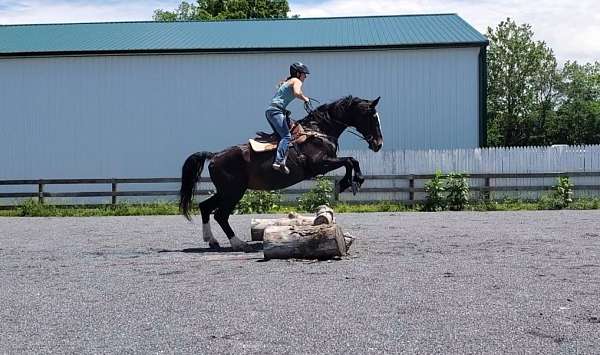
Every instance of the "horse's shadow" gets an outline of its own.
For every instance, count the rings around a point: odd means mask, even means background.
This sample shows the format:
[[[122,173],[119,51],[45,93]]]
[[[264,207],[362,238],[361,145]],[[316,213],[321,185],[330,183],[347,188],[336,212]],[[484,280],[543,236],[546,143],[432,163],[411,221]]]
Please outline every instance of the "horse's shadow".
[[[196,254],[211,253],[234,253],[233,249],[230,247],[224,247],[212,248],[188,248],[177,250],[173,250],[163,249],[158,251],[158,253],[169,253],[173,252],[180,253],[192,253]],[[260,242],[256,243],[247,243],[249,248],[243,252],[247,253],[257,253],[263,251],[263,243]]]

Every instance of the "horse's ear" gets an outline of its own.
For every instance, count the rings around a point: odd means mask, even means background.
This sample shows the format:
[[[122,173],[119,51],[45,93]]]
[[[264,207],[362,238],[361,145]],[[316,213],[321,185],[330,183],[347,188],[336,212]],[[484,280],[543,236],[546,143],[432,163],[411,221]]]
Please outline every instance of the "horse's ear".
[[[373,101],[372,101],[370,105],[372,108],[376,107],[381,97],[380,96],[378,97]]]

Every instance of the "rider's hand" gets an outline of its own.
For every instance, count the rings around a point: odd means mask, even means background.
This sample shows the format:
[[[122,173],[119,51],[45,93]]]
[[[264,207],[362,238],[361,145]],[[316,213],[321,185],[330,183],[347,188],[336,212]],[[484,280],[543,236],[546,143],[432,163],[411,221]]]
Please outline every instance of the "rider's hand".
[[[310,114],[314,109],[310,100],[304,102],[304,108],[306,112]]]

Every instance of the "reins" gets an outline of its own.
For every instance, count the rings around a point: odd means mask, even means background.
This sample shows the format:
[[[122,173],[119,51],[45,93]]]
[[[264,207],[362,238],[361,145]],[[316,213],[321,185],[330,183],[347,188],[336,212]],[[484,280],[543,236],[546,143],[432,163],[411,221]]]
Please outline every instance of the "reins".
[[[354,135],[359,138],[363,140],[368,144],[370,144],[370,141],[361,134],[358,132],[351,129],[349,125],[343,122],[333,118],[327,113],[325,117],[321,119],[328,121],[332,121],[345,127],[343,132],[347,132]],[[320,103],[321,102],[313,98],[309,97],[309,102],[315,101],[314,102]],[[309,114],[313,114],[314,110],[311,111],[307,110],[308,115]],[[336,146],[337,144],[337,137],[336,139]]]

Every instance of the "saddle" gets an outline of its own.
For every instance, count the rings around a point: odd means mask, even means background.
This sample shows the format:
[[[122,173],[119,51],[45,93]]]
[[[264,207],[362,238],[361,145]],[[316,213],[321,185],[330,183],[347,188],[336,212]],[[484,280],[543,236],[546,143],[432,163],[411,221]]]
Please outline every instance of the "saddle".
[[[276,133],[268,133],[260,131],[256,132],[257,136],[253,138],[249,139],[249,143],[252,150],[256,152],[265,152],[274,150],[277,148],[279,140],[279,135]],[[289,144],[299,144],[303,143],[307,139],[310,134],[307,134],[299,123],[288,120],[288,124],[292,138]]]

